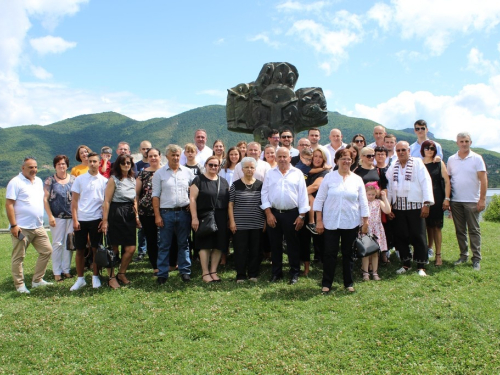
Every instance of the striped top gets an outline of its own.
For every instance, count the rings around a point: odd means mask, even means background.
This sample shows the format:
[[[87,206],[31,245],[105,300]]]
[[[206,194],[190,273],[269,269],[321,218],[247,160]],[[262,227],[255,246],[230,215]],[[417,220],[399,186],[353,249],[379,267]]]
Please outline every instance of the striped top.
[[[265,219],[264,211],[260,208],[261,202],[261,191],[263,183],[259,180],[257,180],[251,185],[245,185],[242,180],[236,180],[231,186],[229,192],[230,197],[229,198],[230,202],[234,203],[233,211],[234,219],[236,224],[237,230],[262,229],[264,227]]]

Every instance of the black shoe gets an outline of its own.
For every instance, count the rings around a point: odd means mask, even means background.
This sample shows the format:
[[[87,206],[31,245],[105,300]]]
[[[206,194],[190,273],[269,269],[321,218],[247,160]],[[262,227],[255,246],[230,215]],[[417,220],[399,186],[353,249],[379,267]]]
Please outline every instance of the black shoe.
[[[282,276],[272,276],[272,278],[270,280],[271,283],[275,283],[281,280],[282,280]]]
[[[158,285],[162,285],[166,283],[167,282],[167,278],[163,277],[158,277],[157,279],[157,283]]]
[[[187,282],[191,281],[190,275],[186,274],[181,274],[180,276],[183,282]]]
[[[133,261],[136,262],[140,262],[144,260],[144,254],[140,254],[136,257],[135,257]]]
[[[296,275],[292,276],[289,282],[289,285],[293,285],[297,283],[298,282],[298,278],[300,278]]]

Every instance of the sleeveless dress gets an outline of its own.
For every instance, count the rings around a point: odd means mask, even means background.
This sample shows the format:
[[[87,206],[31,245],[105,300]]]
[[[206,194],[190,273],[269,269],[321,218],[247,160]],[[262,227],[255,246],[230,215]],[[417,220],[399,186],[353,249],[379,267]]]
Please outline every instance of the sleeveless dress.
[[[426,167],[432,180],[433,192],[435,204],[430,207],[429,215],[426,219],[426,226],[430,227],[443,228],[444,212],[442,208],[445,195],[444,187],[441,170],[441,162],[433,162],[425,164]]]
[[[378,198],[373,201],[368,201],[369,208],[370,214],[368,221],[368,225],[369,229],[368,230],[369,234],[372,234],[378,237],[378,241],[381,251],[388,251],[386,237],[381,218],[380,200]]]
[[[108,217],[109,226],[108,233],[108,245],[136,246],[136,214],[134,209],[135,191],[135,179],[131,178],[125,178],[121,180],[111,175],[115,183],[115,191],[110,205]]]

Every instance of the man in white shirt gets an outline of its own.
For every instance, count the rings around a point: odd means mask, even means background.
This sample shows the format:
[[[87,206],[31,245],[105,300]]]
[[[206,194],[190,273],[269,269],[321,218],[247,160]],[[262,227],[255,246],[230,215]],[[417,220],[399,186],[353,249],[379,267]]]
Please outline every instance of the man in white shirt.
[[[317,148],[321,148],[324,152],[327,157],[327,164],[332,167],[333,160],[331,156],[330,152],[328,152],[327,148],[321,145],[319,142],[321,138],[320,134],[320,130],[317,128],[310,128],[308,131],[308,138],[311,144],[311,147],[313,151],[317,149]]]
[[[295,148],[292,146],[293,142],[293,134],[291,130],[287,129],[286,129],[281,132],[280,136],[282,147],[284,147],[288,149],[292,158],[299,155],[299,150]]]
[[[375,149],[375,147],[380,146],[384,146],[384,138],[386,134],[386,130],[383,126],[379,125],[374,127],[373,135],[375,140],[375,141],[368,145],[366,146]]]
[[[399,141],[396,146],[398,159],[388,170],[386,174],[388,182],[388,198],[392,205],[394,220],[394,242],[396,250],[399,251],[402,267],[395,272],[402,275],[411,268],[412,256],[409,245],[413,245],[414,252],[413,259],[417,262],[418,274],[426,277],[425,266],[428,261],[428,251],[425,219],[429,214],[430,207],[434,202],[432,183],[430,176],[424,164],[420,158],[414,158],[409,155],[409,144],[405,141]]]
[[[267,136],[268,141],[268,145],[270,145],[274,147],[275,151],[278,149],[280,141],[280,137],[279,130],[275,129],[271,129],[268,134],[268,138]],[[260,157],[261,160],[264,160],[264,151],[262,151]]]
[[[266,175],[261,192],[262,208],[266,213],[267,231],[271,242],[272,260],[272,275],[271,282],[276,282],[283,278],[283,254],[282,241],[284,236],[287,244],[290,269],[290,284],[297,283],[300,271],[300,261],[299,254],[300,250],[298,232],[303,226],[306,213],[310,210],[306,186],[303,173],[290,164],[290,154],[288,149],[281,147],[276,154],[278,167],[270,170]]]
[[[397,159],[397,154],[396,156],[395,148],[397,141],[396,136],[392,134],[386,134],[384,138],[384,146],[387,150],[387,152],[386,165],[389,166],[393,164]]]
[[[206,160],[213,155],[213,151],[210,147],[206,146],[207,138],[207,132],[203,129],[199,129],[195,131],[194,142],[197,148],[197,154],[195,158],[196,162],[200,165],[204,165]],[[185,154],[182,152],[180,160],[180,165],[185,165],[187,161]]]
[[[421,151],[421,146],[423,142],[429,139],[427,136],[428,132],[428,128],[427,124],[425,120],[417,120],[414,125],[414,131],[417,136],[417,141],[413,143],[410,147],[410,155],[413,157],[417,157],[422,158]],[[442,146],[434,140],[437,149],[436,151],[436,155],[443,159],[443,155]]]
[[[464,132],[457,135],[457,144],[459,148],[458,152],[448,158],[447,168],[451,184],[451,200],[450,205],[460,251],[460,257],[455,263],[455,265],[467,262],[468,256],[468,252],[467,231],[470,239],[470,247],[472,251],[472,261],[473,269],[479,271],[480,267],[481,254],[480,250],[481,244],[481,235],[479,223],[479,213],[484,210],[486,205],[486,195],[488,183],[485,164],[482,157],[470,149],[472,142],[471,137],[469,133]]]
[[[71,205],[76,251],[75,261],[78,278],[75,283],[69,290],[74,292],[87,284],[84,277],[85,255],[85,250],[89,239],[94,258],[98,246],[102,243],[102,234],[100,230],[102,222],[102,205],[104,201],[104,194],[106,185],[108,180],[98,172],[99,160],[99,155],[93,152],[88,154],[88,172],[77,177],[74,182],[71,189],[72,193],[72,201]],[[98,268],[95,262],[93,262],[93,273],[92,282],[93,288],[98,288],[102,286],[98,275]]]
[[[325,146],[328,151],[330,155],[330,159],[333,160],[335,159],[335,153],[339,150],[343,149],[348,145],[342,141],[343,137],[341,131],[335,128],[331,130],[329,135],[330,143],[326,145]]]
[[[6,211],[9,222],[13,248],[11,266],[14,285],[19,293],[31,293],[26,287],[24,282],[23,263],[30,242],[39,254],[37,260],[32,280],[32,288],[53,284],[43,280],[49,259],[52,253],[52,247],[48,236],[43,226],[43,213],[44,207],[43,203],[44,193],[42,180],[37,175],[37,163],[34,157],[26,157],[23,162],[21,172],[8,183],[6,193]]]
[[[255,171],[253,177],[263,182],[267,171],[271,169],[270,165],[266,162],[260,159],[259,157],[261,153],[261,145],[257,142],[250,142],[247,146],[247,154],[246,156],[254,158],[256,161],[256,166]],[[238,163],[235,168],[233,176],[233,182],[237,181],[243,177],[242,164]]]
[[[173,234],[175,233],[177,241],[178,261],[178,268],[181,279],[185,282],[190,282],[191,264],[188,240],[191,228],[191,216],[189,212],[189,187],[195,176],[190,168],[180,165],[181,147],[173,144],[166,146],[167,164],[154,173],[152,184],[152,200],[155,217],[155,222],[158,228],[158,258],[157,262],[158,272],[157,284],[164,285],[169,276],[169,257],[172,245]]]

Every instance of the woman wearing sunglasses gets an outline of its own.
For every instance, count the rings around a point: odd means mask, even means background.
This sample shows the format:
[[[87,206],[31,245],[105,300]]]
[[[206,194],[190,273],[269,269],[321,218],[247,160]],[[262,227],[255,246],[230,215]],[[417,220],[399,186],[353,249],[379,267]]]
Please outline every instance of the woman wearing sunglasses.
[[[199,252],[200,261],[202,269],[202,280],[207,283],[221,281],[217,274],[217,268],[221,258],[222,252],[226,250],[228,246],[227,239],[228,230],[227,226],[228,218],[229,188],[228,182],[225,179],[218,176],[220,166],[220,162],[217,156],[210,156],[205,163],[205,173],[195,177],[190,188],[190,210],[192,217],[192,227],[195,232],[195,245]],[[200,236],[196,234],[199,227],[199,218],[206,216],[206,213],[213,210],[215,211],[215,220],[218,230],[213,233],[204,236]]]
[[[367,144],[365,136],[362,134],[357,134],[353,137],[352,142],[354,144],[359,148],[357,149],[362,149],[362,148],[367,146]]]
[[[437,151],[436,143],[428,139],[422,143],[421,150],[421,154],[423,157],[423,161],[427,169],[432,180],[433,191],[435,204],[430,207],[429,216],[425,219],[426,223],[428,239],[428,245],[430,249],[435,244],[435,266],[442,266],[441,250],[444,210],[449,209],[450,203],[451,186],[446,166],[443,161],[434,162]]]
[[[367,147],[363,147],[360,152],[360,166],[353,172],[363,178],[364,185],[371,182],[376,182],[382,191],[387,188],[387,180],[384,171],[374,166],[374,162],[375,152],[373,148]]]

